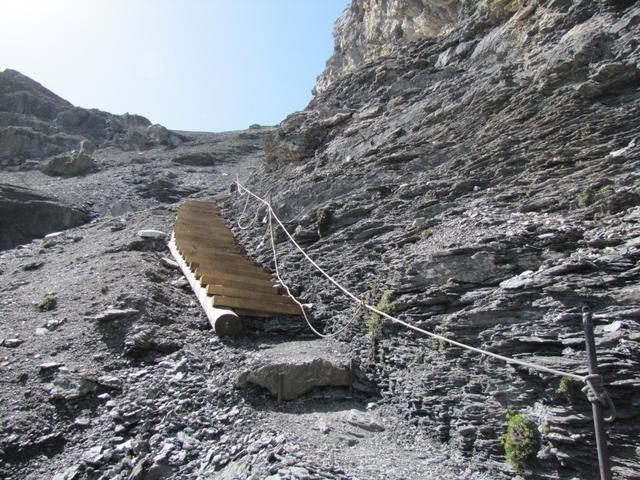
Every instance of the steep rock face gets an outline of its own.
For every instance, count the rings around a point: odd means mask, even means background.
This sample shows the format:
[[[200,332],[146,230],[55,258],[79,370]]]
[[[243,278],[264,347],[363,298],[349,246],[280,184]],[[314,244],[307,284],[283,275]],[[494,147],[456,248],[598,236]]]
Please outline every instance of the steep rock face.
[[[185,139],[174,132],[163,131],[161,126],[151,124],[149,120],[139,115],[115,115],[95,109],[86,109],[75,106],[51,92],[38,83],[16,71],[8,69],[0,73],[0,166],[14,166],[23,164],[25,159],[43,158],[76,149],[83,140],[90,140],[98,146],[116,145],[126,150],[142,150],[155,145],[175,146]]]
[[[317,80],[315,91],[320,93],[332,82],[339,77],[356,69],[364,63],[391,54],[395,47],[413,41],[426,38],[434,38],[448,32],[456,24],[462,1],[456,0],[354,0],[336,22],[333,30],[335,42],[334,53],[327,63],[325,71]]]
[[[640,97],[638,85],[640,6],[629,2],[551,1],[533,2],[463,2],[451,31],[438,38],[393,44],[390,57],[372,55],[335,74],[331,62],[309,107],[288,117],[265,142],[266,163],[248,184],[255,192],[272,192],[274,208],[322,267],[357,294],[375,303],[386,292],[392,295],[395,314],[407,322],[482,348],[580,374],[587,372],[579,314],[585,302],[595,311],[597,343],[604,376],[618,409],[619,419],[608,426],[617,478],[638,478],[640,355],[640,293],[638,289],[640,249]],[[596,457],[588,402],[575,386],[543,373],[509,367],[416,335],[393,325],[384,325],[384,334],[371,343],[362,320],[342,334],[369,367],[369,377],[381,387],[383,402],[397,407],[408,419],[465,452],[504,463],[502,440],[507,409],[522,411],[537,422],[542,443],[528,470],[534,476],[591,478]],[[339,329],[352,317],[354,305],[330,286],[316,280],[311,266],[278,234],[281,265],[289,281],[313,307],[314,322],[330,331]],[[266,263],[272,262],[268,245],[262,243],[264,231],[259,226],[254,232],[238,231],[249,249]],[[245,202],[228,205],[240,212]]]

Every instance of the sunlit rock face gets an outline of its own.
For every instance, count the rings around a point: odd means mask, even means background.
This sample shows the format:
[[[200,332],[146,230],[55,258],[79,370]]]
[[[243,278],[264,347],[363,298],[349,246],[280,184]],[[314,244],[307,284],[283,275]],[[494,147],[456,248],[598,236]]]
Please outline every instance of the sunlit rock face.
[[[291,114],[265,138],[265,162],[246,185],[256,192],[272,192],[272,204],[307,252],[355,293],[382,302],[386,295],[394,295],[394,314],[402,320],[483,349],[573,372],[587,372],[581,319],[584,304],[593,309],[599,358],[621,421],[607,425],[615,476],[640,479],[637,438],[639,434],[640,310],[640,154],[640,46],[638,42],[640,3],[626,0],[463,0],[459,2],[377,1],[356,0],[336,23],[336,49],[317,85],[316,94],[305,110]],[[527,478],[592,478],[597,466],[588,398],[563,395],[568,381],[481,360],[459,350],[442,347],[391,324],[375,345],[365,327],[356,327],[344,336],[365,366],[378,346],[384,355],[383,367],[362,370],[381,392],[384,402],[429,434],[471,456],[478,456],[485,467],[505,460],[504,437],[506,412],[519,410],[536,421],[542,439]],[[338,332],[353,315],[353,306],[330,285],[308,281],[317,273],[285,240],[277,246],[288,261],[289,282],[301,286],[305,300],[314,305],[313,319]],[[260,252],[264,226],[258,224],[253,231],[237,232],[246,245]],[[503,472],[489,478],[512,478],[506,465]],[[272,252],[265,247],[262,261],[270,261]],[[239,216],[244,203],[236,202]]]
[[[450,31],[457,22],[462,2],[458,0],[354,0],[335,23],[333,31],[335,42],[334,53],[327,63],[325,71],[317,80],[316,91],[321,92],[334,80],[345,73],[352,71],[362,64],[373,59],[391,54],[396,45],[426,38],[434,38]]]

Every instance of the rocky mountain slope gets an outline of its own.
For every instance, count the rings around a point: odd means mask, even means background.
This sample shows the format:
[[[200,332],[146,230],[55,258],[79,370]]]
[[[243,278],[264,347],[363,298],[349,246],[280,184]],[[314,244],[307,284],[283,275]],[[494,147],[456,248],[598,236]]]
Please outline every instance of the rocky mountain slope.
[[[0,145],[8,160],[0,168],[0,412],[0,479],[53,479],[268,478],[416,478],[422,475],[454,479],[466,474],[484,480],[486,467],[468,461],[446,445],[434,442],[394,413],[376,409],[376,389],[361,390],[363,377],[352,397],[344,387],[312,391],[281,406],[267,391],[239,384],[267,357],[286,358],[285,368],[299,368],[311,352],[349,359],[350,348],[336,341],[312,342],[298,318],[283,318],[257,322],[239,339],[217,339],[175,263],[171,261],[162,233],[171,231],[180,202],[187,198],[211,198],[227,192],[235,174],[246,179],[264,156],[260,141],[272,129],[255,126],[245,131],[220,133],[167,132],[165,138],[180,138],[179,143],[154,141],[148,128],[133,130],[149,140],[136,146],[80,135],[52,157],[47,146],[33,156],[8,155],[12,142]],[[5,95],[38,98],[44,89],[24,76],[8,72],[22,81],[13,91],[5,85]],[[34,119],[41,108],[33,101],[21,114]],[[412,460],[402,466],[395,460],[401,456]],[[47,121],[52,131],[58,128],[55,120]]]
[[[154,144],[176,145],[183,139],[176,132],[170,134],[163,126],[154,125],[147,119],[139,115],[115,115],[95,109],[86,109],[74,106],[36,82],[16,71],[8,69],[0,73],[0,143],[3,147],[0,151],[0,165],[6,166],[24,164],[24,160],[38,158],[42,158],[67,151],[78,146],[82,140],[89,140],[96,146],[117,145],[129,150],[143,149]]]
[[[600,364],[619,416],[608,426],[615,478],[640,478],[640,293],[639,44],[640,7],[634,2],[459,0],[355,0],[335,25],[336,51],[319,78],[314,99],[304,111],[292,114],[277,127],[214,134],[170,131],[141,117],[77,108],[16,71],[0,72],[0,419],[0,479],[113,479],[212,478],[241,479],[398,479],[595,478],[596,464],[589,403],[573,382],[489,360],[366,315],[320,278],[279,232],[276,240],[284,277],[311,307],[311,322],[336,338],[317,340],[298,317],[251,323],[240,339],[216,338],[163,243],[140,230],[170,231],[181,200],[224,195],[236,174],[256,193],[272,195],[274,208],[310,255],[353,292],[406,321],[475,346],[582,375],[587,371],[579,316],[584,303],[593,308]],[[266,390],[239,385],[267,356],[278,357],[296,369],[301,356],[320,351],[326,358],[352,361],[353,393],[341,388],[315,390],[280,405]],[[233,195],[225,201],[225,214],[251,257],[273,268],[263,208]],[[502,437],[508,426],[507,412],[528,428],[527,443],[515,443],[520,472],[506,463]]]
[[[616,478],[640,478],[640,288],[640,139],[639,48],[640,8],[636,2],[544,1],[419,2],[355,0],[335,25],[336,49],[307,109],[290,115],[265,142],[266,162],[247,184],[257,193],[271,192],[274,208],[321,266],[359,295],[394,311],[402,320],[485,349],[571,372],[586,373],[580,311],[585,303],[594,310],[598,351],[607,388],[617,406],[617,419],[607,425]],[[359,322],[339,337],[350,344],[387,404],[432,436],[491,462],[504,462],[503,435],[507,427],[507,411],[522,412],[536,428],[534,454],[524,469],[531,478],[595,478],[596,462],[589,403],[572,381],[509,366],[427,339],[386,322],[378,336],[371,320]],[[351,317],[355,305],[323,280],[281,235],[278,244],[287,278],[313,307],[314,322],[328,331],[337,330]],[[250,250],[268,265],[271,261],[262,226],[242,235]],[[237,216],[243,203],[228,206]]]

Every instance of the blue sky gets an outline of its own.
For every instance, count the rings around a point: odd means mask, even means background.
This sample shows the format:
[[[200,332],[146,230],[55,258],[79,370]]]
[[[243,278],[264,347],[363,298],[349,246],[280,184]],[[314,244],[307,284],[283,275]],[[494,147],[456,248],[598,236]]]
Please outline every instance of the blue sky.
[[[311,91],[333,49],[331,30],[334,21],[349,4],[348,0],[3,0],[0,6],[0,70],[7,68],[19,70],[76,105],[119,113],[139,113],[172,129],[210,131],[242,129],[253,123],[276,124],[291,112],[303,109],[311,98]]]

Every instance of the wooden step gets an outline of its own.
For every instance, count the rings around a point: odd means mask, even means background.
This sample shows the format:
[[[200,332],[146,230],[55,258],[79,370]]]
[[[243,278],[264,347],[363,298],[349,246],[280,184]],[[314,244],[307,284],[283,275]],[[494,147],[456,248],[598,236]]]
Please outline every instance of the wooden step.
[[[194,212],[186,211],[180,211],[177,217],[177,221],[181,221],[192,222],[195,224],[206,222],[213,224],[224,226],[226,226],[230,223],[227,220],[221,217],[203,213],[202,214]]]
[[[213,268],[222,267],[231,271],[234,269],[245,274],[259,276],[264,276],[270,279],[272,276],[260,267],[250,263],[246,259],[241,262],[237,261],[230,261],[227,259],[220,257],[205,256],[197,254],[193,254],[185,257],[188,260],[189,264],[195,263],[199,264],[195,268]]]
[[[224,286],[232,289],[247,290],[260,293],[267,293],[275,295],[280,295],[281,289],[263,280],[253,281],[248,281],[246,277],[242,277],[242,280],[233,279],[226,275],[222,274],[218,274],[217,277],[213,277],[209,276],[200,278],[200,282],[203,287],[216,286]]]
[[[248,272],[240,270],[236,268],[223,265],[202,265],[197,262],[191,262],[189,265],[190,269],[195,273],[198,278],[202,277],[202,276],[215,278],[216,274],[222,274],[233,275],[269,282],[271,279],[271,275],[265,272]]]
[[[205,244],[208,242],[212,244],[235,244],[235,238],[219,231],[211,232],[203,232],[192,230],[176,225],[176,229],[174,231],[176,235],[176,238],[196,241],[196,242]]]
[[[176,227],[183,227],[189,230],[203,230],[209,232],[215,232],[219,230],[223,232],[231,234],[231,231],[226,223],[216,222],[209,220],[192,220],[188,218],[184,218],[178,217],[176,220]]]
[[[218,271],[216,272],[212,272],[202,276],[199,276],[198,279],[203,286],[212,285],[220,285],[222,281],[226,285],[232,286],[232,281],[239,285],[240,288],[244,288],[244,285],[249,285],[257,291],[267,291],[267,288],[274,288],[271,278],[267,279],[262,277],[260,278],[252,278],[245,275],[239,275],[234,273],[222,272]]]
[[[236,244],[210,243],[204,244],[207,246],[198,246],[198,244],[192,240],[182,239],[180,241],[179,250],[187,252],[204,252],[214,254],[223,253],[227,255],[235,255],[244,256],[244,252]]]
[[[184,245],[181,249],[181,253],[184,252],[183,255],[201,255],[208,256],[212,258],[221,258],[230,261],[235,261],[253,265],[259,268],[263,268],[248,258],[243,253],[232,252],[228,250],[223,250],[219,248],[196,248]]]
[[[274,286],[272,275],[249,258],[236,241],[230,229],[230,222],[220,215],[220,209],[217,202],[188,201],[179,208],[174,228],[173,241],[175,253],[182,259],[186,272],[193,272],[195,282],[201,286],[205,301],[214,309],[227,308],[233,309],[240,315],[259,317],[271,317],[275,315],[284,315],[297,316],[301,315],[300,307],[289,297],[282,294],[282,288]]]
[[[254,300],[264,302],[270,302],[288,305],[297,305],[289,296],[267,293],[259,293],[259,292],[242,289],[232,288],[227,286],[209,285],[207,288],[207,295],[220,296],[241,298]]]
[[[192,208],[209,209],[213,210],[218,211],[220,210],[220,206],[218,203],[206,202],[201,202],[197,201],[199,202],[187,202],[182,205],[181,208]]]
[[[222,307],[236,308],[260,311],[261,312],[268,312],[281,315],[300,315],[301,313],[299,306],[293,306],[281,304],[275,304],[268,302],[261,302],[253,300],[232,297],[218,296],[214,296],[212,299],[212,305],[217,308]]]

